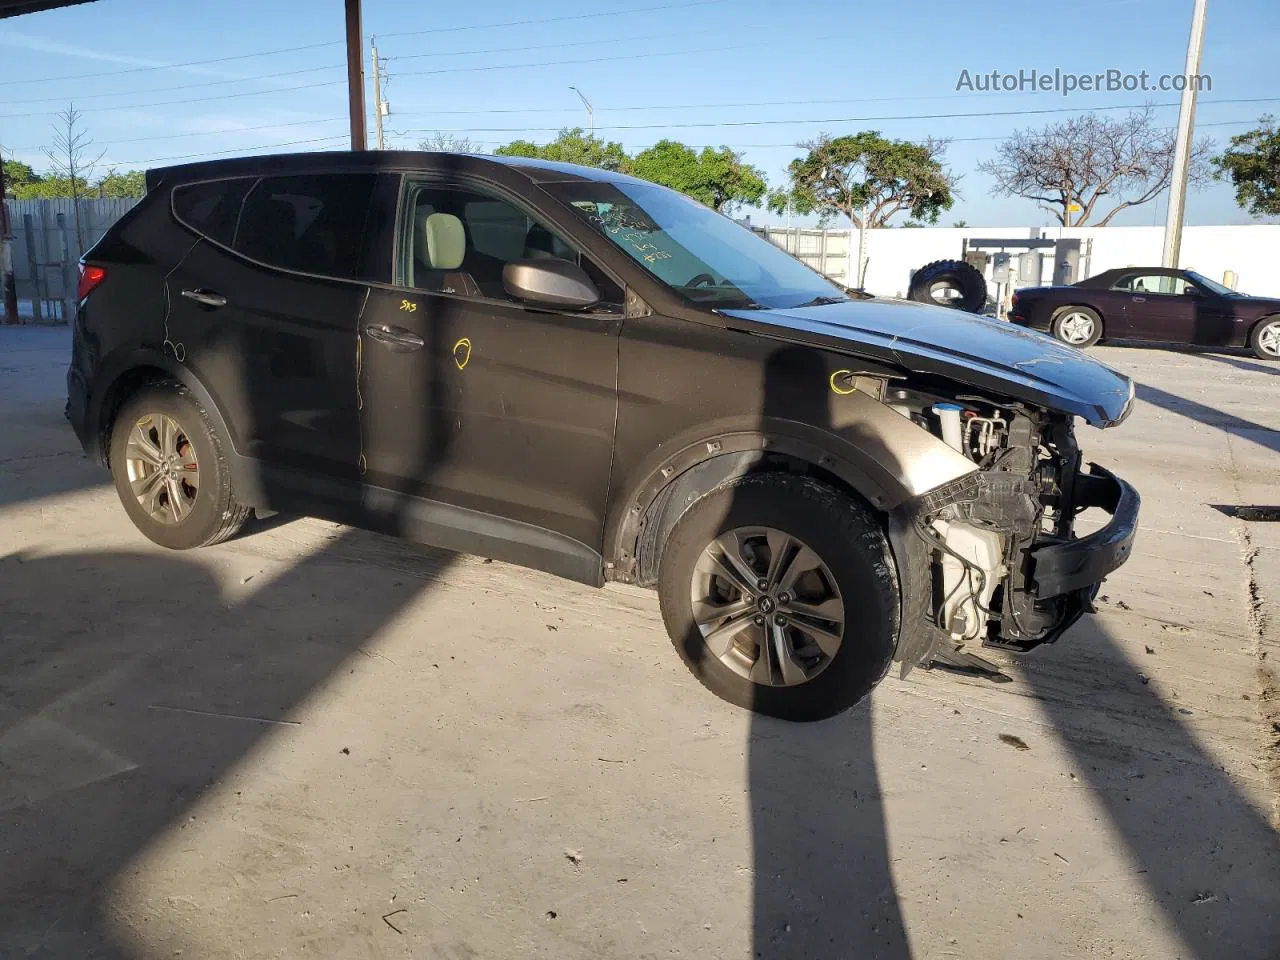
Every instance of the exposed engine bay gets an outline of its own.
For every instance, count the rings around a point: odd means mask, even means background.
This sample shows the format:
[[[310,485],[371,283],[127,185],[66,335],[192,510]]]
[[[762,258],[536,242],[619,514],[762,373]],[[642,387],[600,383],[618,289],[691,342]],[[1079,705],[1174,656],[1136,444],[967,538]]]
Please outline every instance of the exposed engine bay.
[[[1077,497],[1077,483],[1102,479],[1081,471],[1081,455],[1075,439],[1072,418],[1017,402],[999,402],[973,394],[935,394],[923,390],[891,387],[882,401],[972,461],[978,470],[918,497],[906,521],[917,550],[923,544],[928,581],[914,586],[929,599],[922,612],[936,626],[931,653],[938,654],[949,639],[952,651],[979,644],[1023,651],[1057,638],[1091,606],[1098,582],[1058,589],[1062,584],[1037,580],[1038,561],[1048,556],[1045,549],[1073,542],[1075,516],[1087,506],[1108,506],[1105,496]],[[919,579],[921,564],[912,565]]]

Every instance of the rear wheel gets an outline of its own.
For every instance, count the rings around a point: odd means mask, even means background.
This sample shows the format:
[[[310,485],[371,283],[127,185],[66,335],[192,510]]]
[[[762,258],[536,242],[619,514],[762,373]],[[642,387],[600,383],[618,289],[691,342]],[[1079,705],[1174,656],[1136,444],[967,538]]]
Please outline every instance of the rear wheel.
[[[1250,337],[1250,346],[1257,357],[1264,360],[1280,360],[1280,317],[1270,317],[1263,320],[1256,325]]]
[[[1072,346],[1086,348],[1095,345],[1102,336],[1103,326],[1100,315],[1091,308],[1082,306],[1070,306],[1059,311],[1052,324],[1052,332],[1057,339]]]
[[[707,688],[730,703],[789,720],[812,721],[836,715],[864,698],[887,672],[895,649],[898,629],[898,585],[888,545],[873,512],[836,490],[808,478],[766,473],[733,481],[697,501],[674,527],[665,546],[659,574],[659,596],[665,624],[680,657]]]
[[[139,531],[157,544],[174,549],[186,549],[218,543],[239,532],[250,512],[235,501],[222,445],[205,411],[184,387],[173,382],[146,387],[123,404],[114,422],[110,439],[109,460],[115,488],[127,513]]]

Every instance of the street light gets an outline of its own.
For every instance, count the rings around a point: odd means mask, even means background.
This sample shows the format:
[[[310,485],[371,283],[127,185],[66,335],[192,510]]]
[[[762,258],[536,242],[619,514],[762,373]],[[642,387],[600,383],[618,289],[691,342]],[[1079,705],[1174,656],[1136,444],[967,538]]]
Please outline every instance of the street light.
[[[573,90],[579,97],[587,111],[589,123],[589,136],[594,137],[593,107],[591,103],[578,87],[574,85],[570,85],[569,89]]]

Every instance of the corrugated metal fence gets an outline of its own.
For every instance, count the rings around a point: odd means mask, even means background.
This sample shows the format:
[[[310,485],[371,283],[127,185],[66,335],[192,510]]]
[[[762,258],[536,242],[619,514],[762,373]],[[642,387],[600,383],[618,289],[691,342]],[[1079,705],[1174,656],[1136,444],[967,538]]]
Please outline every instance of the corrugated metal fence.
[[[99,240],[110,226],[137,203],[137,199],[82,199],[79,204],[79,227],[77,231],[76,204],[70,199],[46,199],[42,200],[6,200],[5,204],[14,237],[13,266],[21,315],[27,322],[65,323],[71,315],[78,277],[78,262],[83,253]]]
[[[830,279],[842,283],[847,283],[851,270],[851,234],[849,230],[832,230],[752,226],[755,232],[812,267]]]

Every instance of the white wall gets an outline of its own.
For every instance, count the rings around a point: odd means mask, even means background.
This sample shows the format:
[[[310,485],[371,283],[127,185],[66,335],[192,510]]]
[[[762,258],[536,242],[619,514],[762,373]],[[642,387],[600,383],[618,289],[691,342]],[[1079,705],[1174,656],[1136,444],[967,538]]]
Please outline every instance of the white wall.
[[[885,296],[905,295],[912,271],[934,260],[960,258],[964,238],[1003,239],[1027,238],[1035,234],[1054,239],[1059,236],[1092,239],[1092,254],[1086,266],[1089,276],[1115,267],[1160,265],[1164,227],[1034,228],[1016,227],[879,229],[868,233],[867,290]],[[1220,282],[1228,269],[1238,273],[1238,290],[1254,295],[1280,297],[1280,225],[1192,226],[1184,230],[1181,265]],[[1052,250],[1046,250],[1044,283],[1052,282]],[[856,231],[852,240],[856,250]]]

